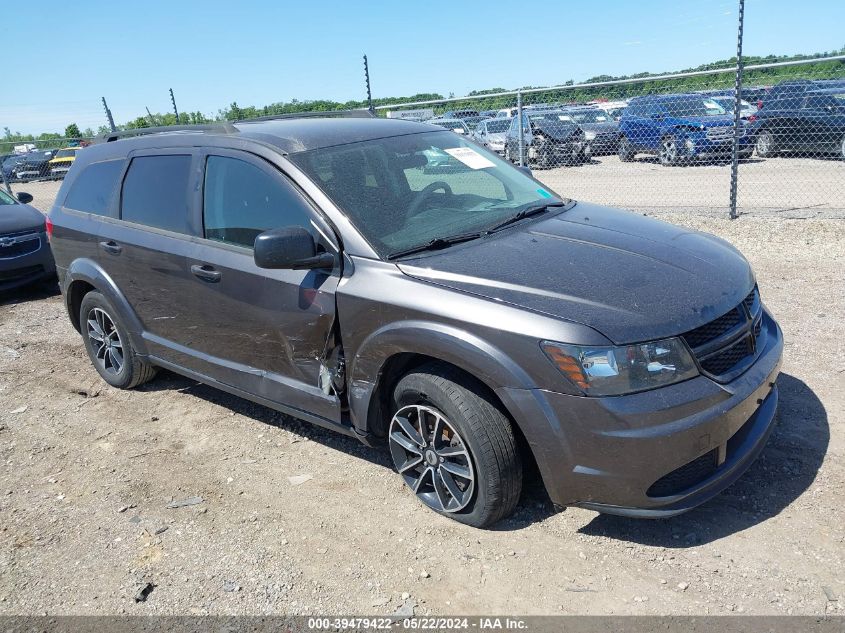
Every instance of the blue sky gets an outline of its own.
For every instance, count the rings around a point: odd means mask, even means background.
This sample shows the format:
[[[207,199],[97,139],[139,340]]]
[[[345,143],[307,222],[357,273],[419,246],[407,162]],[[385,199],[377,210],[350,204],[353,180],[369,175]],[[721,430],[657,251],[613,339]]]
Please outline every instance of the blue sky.
[[[150,0],[142,2],[79,0],[68,2],[7,2],[0,24],[6,48],[6,80],[0,96],[0,126],[27,133],[62,129],[69,122],[95,127],[105,122],[99,99],[105,95],[118,123],[143,114],[146,105],[154,112],[170,110],[168,88],[173,87],[180,109],[213,113],[235,100],[241,105],[258,105],[295,98],[344,100],[364,97],[362,53],[369,56],[374,96],[400,96],[423,92],[462,95],[473,89],[558,84],[570,79],[580,81],[594,75],[674,70],[733,56],[736,44],[736,1],[726,0],[535,0],[527,3],[492,0],[394,0],[388,1],[322,0],[313,2]],[[805,53],[835,49],[845,46],[845,2],[832,0],[746,0],[746,54]]]

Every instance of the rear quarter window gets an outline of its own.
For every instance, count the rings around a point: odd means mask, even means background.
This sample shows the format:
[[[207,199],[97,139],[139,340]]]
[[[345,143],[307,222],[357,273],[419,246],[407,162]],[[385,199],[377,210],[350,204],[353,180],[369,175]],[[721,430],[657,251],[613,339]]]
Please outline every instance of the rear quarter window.
[[[138,156],[132,160],[124,180],[121,202],[121,219],[132,222],[175,232],[190,233],[189,217],[188,184],[192,158],[190,155]]]
[[[109,207],[124,164],[124,160],[113,160],[91,164],[85,168],[72,184],[65,199],[64,207],[78,211],[100,215],[109,215],[110,211]]]

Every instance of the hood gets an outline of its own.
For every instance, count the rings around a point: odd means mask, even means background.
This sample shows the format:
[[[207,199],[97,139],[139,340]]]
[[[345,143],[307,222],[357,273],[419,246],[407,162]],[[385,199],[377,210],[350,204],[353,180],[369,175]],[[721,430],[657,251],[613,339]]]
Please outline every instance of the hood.
[[[744,257],[732,246],[718,238],[626,212],[579,202],[573,208],[538,221],[519,224],[494,235],[398,263],[403,273],[422,280],[589,326],[618,344],[634,343],[682,334],[716,318],[739,304],[755,284],[752,271]]]
[[[579,126],[574,124],[561,121],[554,121],[543,119],[532,121],[533,131],[540,131],[554,140],[567,140],[576,133],[580,131]]]
[[[606,122],[578,123],[583,130],[595,132],[598,134],[613,133],[617,132],[619,126],[617,121],[608,121]]]
[[[502,143],[506,142],[507,132],[501,132],[499,133],[488,133],[486,138],[489,142]]]
[[[31,206],[20,204],[13,204],[9,205],[0,205],[0,235],[25,231],[30,229],[39,230],[43,230],[45,223],[45,216],[40,212]]]

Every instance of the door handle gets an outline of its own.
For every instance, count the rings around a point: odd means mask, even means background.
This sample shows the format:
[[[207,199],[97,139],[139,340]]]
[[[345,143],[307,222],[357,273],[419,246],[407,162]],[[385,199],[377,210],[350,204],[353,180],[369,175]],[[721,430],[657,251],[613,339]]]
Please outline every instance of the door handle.
[[[210,265],[200,265],[196,264],[191,266],[191,270],[192,274],[206,282],[219,282],[223,274],[221,272],[216,270]]]
[[[114,241],[111,240],[107,241],[103,241],[99,243],[100,247],[105,251],[111,254],[117,255],[122,252],[122,247]]]

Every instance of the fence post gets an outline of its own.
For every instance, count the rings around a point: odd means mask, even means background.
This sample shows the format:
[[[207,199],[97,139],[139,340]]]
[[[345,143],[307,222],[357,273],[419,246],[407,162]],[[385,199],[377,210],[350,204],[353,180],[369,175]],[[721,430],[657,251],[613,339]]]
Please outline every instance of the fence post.
[[[738,18],[737,51],[734,109],[733,116],[734,120],[730,192],[730,219],[738,218],[737,209],[739,142],[744,126],[740,127],[741,97],[742,79],[743,71],[742,52],[744,17],[744,0],[738,0]]]
[[[517,91],[517,109],[518,123],[519,145],[519,165],[524,167],[524,141],[523,118],[522,96],[521,91]]]
[[[176,104],[174,94],[172,88],[170,88],[169,91],[172,104],[173,108],[176,118],[176,124],[178,125],[180,122],[179,117],[179,113]]]
[[[102,102],[107,118],[111,131],[114,132],[116,131],[116,127],[113,119],[112,114],[106,103],[105,97],[102,97]]]
[[[375,113],[372,101],[370,81],[367,55],[363,55],[366,88],[368,109],[371,114],[376,114]]]

